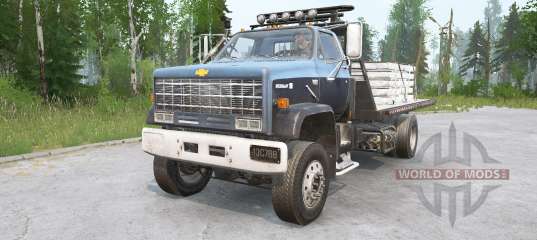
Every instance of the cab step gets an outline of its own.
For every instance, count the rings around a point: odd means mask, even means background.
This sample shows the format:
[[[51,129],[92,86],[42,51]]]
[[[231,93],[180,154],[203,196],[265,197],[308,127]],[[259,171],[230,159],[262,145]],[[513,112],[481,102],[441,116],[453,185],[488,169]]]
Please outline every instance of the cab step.
[[[348,152],[340,155],[340,159],[336,162],[336,176],[340,176],[345,174],[358,167],[359,167],[359,163],[357,162],[352,161],[350,152]]]

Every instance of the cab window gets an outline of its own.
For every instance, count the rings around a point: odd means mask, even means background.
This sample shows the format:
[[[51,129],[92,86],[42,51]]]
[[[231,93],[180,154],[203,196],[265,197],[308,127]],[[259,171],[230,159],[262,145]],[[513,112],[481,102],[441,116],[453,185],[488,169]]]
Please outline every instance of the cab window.
[[[343,56],[338,46],[337,40],[330,34],[324,32],[320,32],[319,41],[318,47],[319,47],[318,51],[318,55],[319,59],[329,59],[338,60],[343,58]]]
[[[255,40],[254,39],[246,38],[239,38],[236,42],[234,46],[234,51],[230,51],[230,56],[233,58],[241,58],[250,55],[254,46],[255,42]]]

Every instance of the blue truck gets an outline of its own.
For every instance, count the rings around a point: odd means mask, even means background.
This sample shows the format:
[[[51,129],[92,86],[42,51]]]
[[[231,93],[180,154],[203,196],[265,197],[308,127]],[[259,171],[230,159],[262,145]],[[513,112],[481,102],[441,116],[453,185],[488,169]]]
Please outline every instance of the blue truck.
[[[319,216],[324,206],[331,180],[357,167],[360,159],[351,160],[350,151],[371,151],[402,158],[412,158],[416,151],[418,136],[417,118],[410,111],[433,104],[433,100],[416,100],[413,67],[394,63],[367,63],[361,60],[362,44],[362,24],[342,21],[343,13],[353,10],[354,6],[329,7],[263,14],[257,16],[257,24],[251,26],[251,30],[234,34],[211,61],[203,64],[157,69],[154,73],[154,103],[146,121],[161,128],[144,128],[142,134],[142,149],[154,157],[154,174],[157,184],[167,193],[188,196],[202,191],[212,178],[271,187],[273,208],[282,220],[303,225],[308,224]]]

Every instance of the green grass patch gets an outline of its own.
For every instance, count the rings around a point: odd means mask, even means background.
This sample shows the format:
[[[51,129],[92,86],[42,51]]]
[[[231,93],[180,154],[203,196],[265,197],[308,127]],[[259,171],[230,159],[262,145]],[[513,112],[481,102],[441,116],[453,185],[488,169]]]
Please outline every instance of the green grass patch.
[[[63,102],[59,100],[54,100],[49,103],[43,103],[40,98],[29,92],[12,88],[5,79],[0,79],[0,157],[28,153],[41,150],[73,146],[98,142],[135,137],[139,137],[144,126],[147,113],[151,105],[147,97],[139,97],[124,99],[113,97],[99,97],[92,100]]]
[[[435,105],[418,110],[418,111],[423,112],[441,112],[445,111],[458,112],[467,111],[473,109],[480,108],[486,106],[492,106],[501,107],[514,108],[537,109],[537,98],[526,97],[506,98],[496,98],[476,97],[454,96],[437,96],[433,97],[419,97],[422,98],[433,98],[437,100]]]

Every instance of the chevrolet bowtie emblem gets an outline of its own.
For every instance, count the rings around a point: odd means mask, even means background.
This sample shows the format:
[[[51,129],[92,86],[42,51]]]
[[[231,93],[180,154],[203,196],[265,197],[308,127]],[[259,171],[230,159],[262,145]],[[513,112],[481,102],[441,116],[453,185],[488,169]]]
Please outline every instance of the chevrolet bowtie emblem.
[[[200,77],[204,77],[208,75],[209,71],[207,69],[199,68],[201,69],[197,69],[195,72],[195,75]]]

